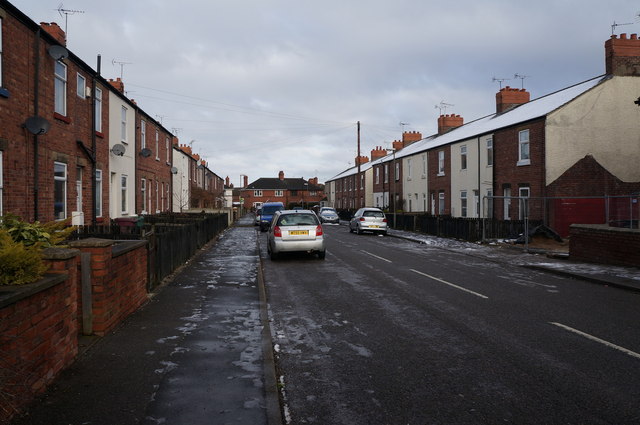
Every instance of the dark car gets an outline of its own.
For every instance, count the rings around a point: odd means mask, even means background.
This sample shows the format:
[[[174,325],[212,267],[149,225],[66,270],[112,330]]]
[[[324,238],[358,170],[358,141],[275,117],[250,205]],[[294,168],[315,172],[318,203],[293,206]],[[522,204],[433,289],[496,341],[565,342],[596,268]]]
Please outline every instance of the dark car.
[[[260,229],[262,232],[266,232],[270,225],[274,214],[276,212],[284,209],[284,204],[281,202],[268,202],[263,204],[261,208],[260,221]]]

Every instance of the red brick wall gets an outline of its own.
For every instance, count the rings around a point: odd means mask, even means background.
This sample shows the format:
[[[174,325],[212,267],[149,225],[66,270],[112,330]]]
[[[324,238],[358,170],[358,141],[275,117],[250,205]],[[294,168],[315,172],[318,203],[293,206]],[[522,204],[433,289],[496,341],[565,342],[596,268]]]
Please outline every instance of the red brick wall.
[[[606,264],[640,267],[640,230],[609,227],[605,225],[574,225],[570,226],[570,259],[578,261],[583,261]]]
[[[136,191],[136,215],[145,210],[148,214],[153,214],[157,211],[170,211],[172,207],[173,197],[172,178],[171,169],[173,165],[173,135],[166,130],[155,120],[137,110],[136,117],[136,181],[135,185]],[[145,147],[151,150],[151,155],[146,158],[139,154],[143,147],[141,123],[144,119],[146,131]],[[141,194],[141,181],[144,177],[146,181],[147,206],[143,206],[143,200]],[[168,137],[169,160],[167,162],[167,139]],[[158,133],[158,145],[156,150],[156,129]],[[167,199],[167,187],[169,187],[169,194]],[[151,202],[151,209],[149,209],[149,198]]]
[[[439,193],[444,190],[445,196],[445,209],[444,214],[447,215],[451,214],[451,152],[450,145],[448,145],[428,150],[428,182],[429,194],[428,207],[432,215],[437,215],[439,210]],[[444,171],[444,175],[438,175],[439,167],[439,151],[445,151]],[[435,211],[431,211],[431,198],[432,194],[435,198]]]
[[[49,275],[39,282],[10,289],[33,292],[27,296],[0,308],[0,344],[3,363],[0,373],[0,393],[11,395],[3,398],[3,405],[0,409],[0,424],[14,414],[16,410],[25,405],[37,394],[43,391],[61,371],[73,362],[78,352],[77,332],[77,275],[76,271],[77,257],[75,251],[72,256],[61,260],[50,260],[52,272],[61,276]],[[11,400],[11,405],[7,404],[7,400]]]
[[[494,185],[493,189],[496,196],[502,196],[505,185],[511,185],[511,196],[518,196],[520,187],[530,187],[530,197],[537,197],[546,196],[545,187],[545,119],[541,119],[532,121],[496,131],[493,137],[494,149]],[[519,132],[529,129],[530,165],[517,166],[519,151]],[[530,219],[541,219],[543,215],[542,202],[530,202]],[[499,199],[494,202],[494,212],[499,218],[503,218],[503,203]],[[518,219],[518,202],[514,199],[511,203],[510,214],[512,219]]]

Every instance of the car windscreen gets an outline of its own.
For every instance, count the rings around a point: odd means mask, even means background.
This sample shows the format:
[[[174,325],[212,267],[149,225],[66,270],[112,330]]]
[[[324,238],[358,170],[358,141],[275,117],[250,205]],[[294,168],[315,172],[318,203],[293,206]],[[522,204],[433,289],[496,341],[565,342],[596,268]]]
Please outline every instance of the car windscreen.
[[[380,211],[365,211],[363,214],[364,217],[377,217],[382,218],[384,217],[384,213]]]
[[[267,206],[262,208],[261,215],[273,215],[275,212],[283,209],[283,207],[278,205],[273,205],[275,206]]]
[[[314,226],[318,225],[315,215],[311,214],[287,214],[281,216],[278,221],[278,226],[302,226],[307,225]]]

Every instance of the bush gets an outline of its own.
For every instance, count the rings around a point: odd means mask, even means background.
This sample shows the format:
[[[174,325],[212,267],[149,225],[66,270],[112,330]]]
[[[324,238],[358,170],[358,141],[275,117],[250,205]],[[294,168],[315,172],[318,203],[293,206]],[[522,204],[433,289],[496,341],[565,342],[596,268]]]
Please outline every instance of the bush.
[[[0,285],[20,285],[33,282],[37,280],[43,275],[47,268],[41,257],[39,245],[34,245],[28,246],[22,243],[14,241],[10,234],[7,230],[0,228]]]
[[[54,221],[43,224],[36,222],[32,224],[23,221],[18,217],[12,214],[8,214],[2,217],[0,228],[4,228],[15,242],[20,242],[28,246],[36,245],[40,247],[49,247],[59,245],[66,240],[73,233],[74,228],[69,226],[71,220],[58,221]]]

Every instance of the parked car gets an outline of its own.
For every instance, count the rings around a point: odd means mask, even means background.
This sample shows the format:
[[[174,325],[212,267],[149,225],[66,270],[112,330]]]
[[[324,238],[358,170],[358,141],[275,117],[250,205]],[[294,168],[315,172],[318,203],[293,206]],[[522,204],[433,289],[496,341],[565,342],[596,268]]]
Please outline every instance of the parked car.
[[[260,222],[261,208],[256,209],[255,218],[254,224],[259,226]]]
[[[338,224],[339,222],[339,217],[335,209],[330,207],[322,207],[319,212],[319,217],[322,223],[333,223]]]
[[[365,231],[368,231],[385,235],[387,234],[387,220],[383,211],[377,208],[360,208],[355,214],[349,222],[349,231],[361,234]]]
[[[260,217],[260,230],[264,232],[268,229],[271,223],[273,216],[277,211],[284,210],[284,204],[281,202],[267,202],[262,205]]]
[[[271,260],[277,259],[280,254],[284,252],[305,252],[317,254],[319,259],[324,260],[326,253],[324,236],[322,225],[314,212],[307,210],[282,210],[276,212],[274,216],[268,231],[267,238],[268,243],[267,248]]]

